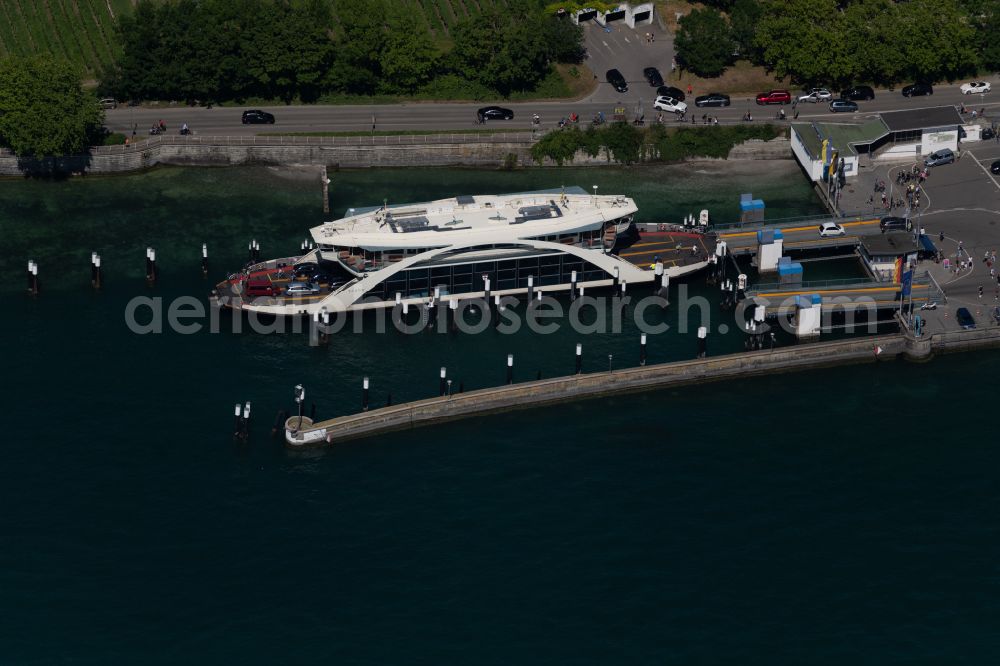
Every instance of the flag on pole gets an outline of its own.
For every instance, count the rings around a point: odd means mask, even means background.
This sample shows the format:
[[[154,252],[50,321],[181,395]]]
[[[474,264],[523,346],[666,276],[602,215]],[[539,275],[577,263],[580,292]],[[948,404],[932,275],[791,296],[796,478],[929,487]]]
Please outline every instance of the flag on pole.
[[[913,273],[912,268],[911,270],[904,272],[902,276],[902,295],[904,298],[910,295],[912,287],[912,283]]]

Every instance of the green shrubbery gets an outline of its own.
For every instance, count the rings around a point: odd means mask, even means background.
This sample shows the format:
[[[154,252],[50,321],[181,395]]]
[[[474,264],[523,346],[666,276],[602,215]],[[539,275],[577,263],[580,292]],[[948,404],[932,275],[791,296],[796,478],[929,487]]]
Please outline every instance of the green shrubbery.
[[[751,139],[769,140],[781,135],[784,129],[769,125],[752,125],[668,128],[658,124],[644,129],[625,123],[616,123],[603,127],[590,127],[583,131],[574,127],[548,133],[531,148],[532,156],[538,163],[548,158],[560,165],[572,160],[579,149],[594,157],[603,148],[607,149],[610,160],[623,164],[659,161],[667,162],[699,157],[725,158],[735,145]]]

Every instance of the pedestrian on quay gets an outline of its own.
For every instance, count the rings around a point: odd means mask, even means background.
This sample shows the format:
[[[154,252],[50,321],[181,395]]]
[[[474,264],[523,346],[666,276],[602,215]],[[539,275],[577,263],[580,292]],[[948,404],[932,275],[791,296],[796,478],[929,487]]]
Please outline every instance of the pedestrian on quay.
[[[982,299],[984,290],[983,285],[979,285],[978,290],[978,297],[980,300]]]
[[[945,234],[942,230],[939,234],[939,241],[942,242],[945,240]]]

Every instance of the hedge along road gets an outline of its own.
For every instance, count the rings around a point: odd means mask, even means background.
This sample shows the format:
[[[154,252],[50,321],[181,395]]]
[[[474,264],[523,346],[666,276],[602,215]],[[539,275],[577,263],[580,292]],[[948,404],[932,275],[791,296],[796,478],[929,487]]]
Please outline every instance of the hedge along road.
[[[532,114],[538,113],[543,127],[553,127],[562,118],[577,112],[583,125],[601,111],[610,121],[614,104],[565,101],[507,103],[500,101],[473,103],[412,103],[373,105],[217,106],[210,109],[202,107],[170,106],[119,107],[106,112],[106,127],[113,132],[130,133],[134,124],[138,134],[145,134],[151,125],[163,119],[169,132],[176,132],[184,122],[198,135],[234,135],[273,132],[372,131],[386,131],[427,130],[458,130],[475,128],[475,115],[478,108],[492,103],[514,110],[515,119],[507,121],[489,121],[485,127],[494,130],[515,129],[522,130],[531,128]],[[875,101],[858,103],[862,110],[858,114],[829,113],[827,103],[799,103],[799,119],[819,119],[849,122],[853,119],[861,120],[873,112],[914,109],[933,106],[965,104],[970,110],[986,108],[988,118],[995,120],[1000,116],[1000,77],[990,77],[995,92],[984,95],[962,95],[957,84],[935,88],[935,95],[905,99],[899,91],[877,90]],[[756,121],[772,121],[778,111],[778,106],[757,106],[751,98],[733,98],[731,107],[698,109],[693,104],[693,97],[710,91],[695,90],[689,98],[689,118],[693,114],[699,122],[702,114],[718,117],[721,122],[739,122],[748,109]],[[647,122],[653,121],[657,113],[653,108],[654,92],[644,81],[631,83],[629,92],[619,96],[629,119],[633,119],[639,100]],[[241,111],[248,108],[261,108],[276,115],[276,125],[241,125]],[[667,123],[677,123],[672,114],[664,114]],[[784,106],[789,121],[793,114],[790,106]]]

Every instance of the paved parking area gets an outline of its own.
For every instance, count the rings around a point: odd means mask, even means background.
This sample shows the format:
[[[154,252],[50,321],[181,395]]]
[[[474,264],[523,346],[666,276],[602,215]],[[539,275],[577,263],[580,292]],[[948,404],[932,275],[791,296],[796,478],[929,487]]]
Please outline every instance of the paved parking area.
[[[950,267],[927,260],[920,262],[919,270],[927,270],[946,292],[948,303],[935,311],[918,313],[927,321],[927,333],[956,330],[955,311],[960,307],[967,307],[979,326],[993,326],[990,314],[995,306],[1000,305],[1000,283],[990,269],[1000,271],[1000,267],[987,265],[983,258],[989,253],[1000,252],[1000,180],[989,172],[989,164],[1000,158],[1000,145],[992,141],[963,143],[960,157],[955,163],[931,169],[922,187],[925,194],[922,198],[920,210],[911,213],[911,219],[918,219],[920,226],[949,261]],[[859,210],[871,211],[873,207],[867,200],[877,179],[885,180],[888,192],[895,198],[905,198],[894,181],[900,170],[909,170],[915,162],[896,163],[865,165],[859,177],[850,184],[841,203],[844,211],[860,205]],[[885,211],[877,204],[875,215],[904,215],[904,210]],[[966,260],[966,268],[956,271],[955,267],[962,260]]]
[[[655,92],[642,75],[642,70],[647,67],[657,67],[665,80],[669,77],[673,53],[672,36],[661,30],[656,22],[631,29],[623,22],[612,22],[607,29],[594,21],[584,23],[585,44],[587,51],[587,65],[594,73],[599,83],[597,89],[584,101],[591,102],[614,102],[620,100],[630,109],[641,99],[648,117],[651,110]],[[629,91],[623,94],[616,91],[606,81],[605,74],[610,69],[618,68],[629,83]],[[653,42],[648,42],[645,37],[646,33],[653,33]]]

